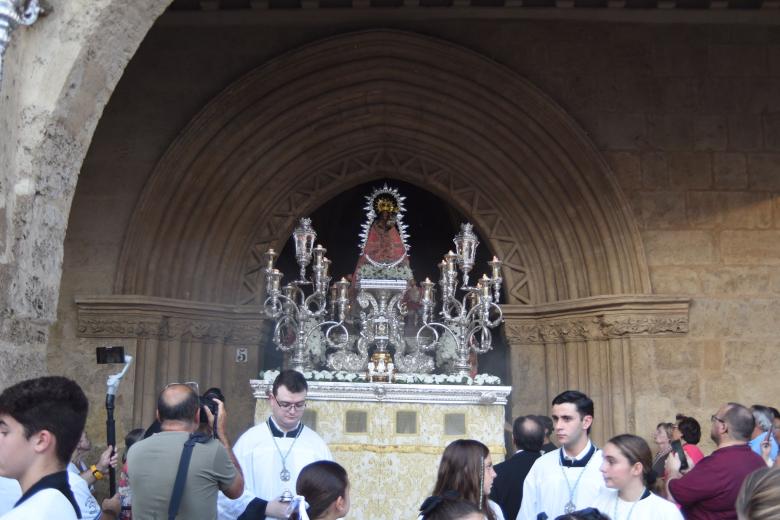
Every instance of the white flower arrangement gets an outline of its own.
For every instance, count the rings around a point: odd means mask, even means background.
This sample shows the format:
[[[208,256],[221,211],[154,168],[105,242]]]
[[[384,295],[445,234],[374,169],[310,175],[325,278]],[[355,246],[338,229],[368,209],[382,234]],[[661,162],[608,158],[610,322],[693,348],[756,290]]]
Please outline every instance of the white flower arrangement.
[[[402,384],[444,384],[488,386],[501,384],[501,378],[488,374],[479,374],[474,377],[443,374],[395,373],[392,382]],[[304,371],[303,375],[309,381],[338,382],[367,382],[366,374],[342,371],[322,371]],[[259,373],[259,378],[267,383],[272,383],[279,374],[279,370],[267,370]]]

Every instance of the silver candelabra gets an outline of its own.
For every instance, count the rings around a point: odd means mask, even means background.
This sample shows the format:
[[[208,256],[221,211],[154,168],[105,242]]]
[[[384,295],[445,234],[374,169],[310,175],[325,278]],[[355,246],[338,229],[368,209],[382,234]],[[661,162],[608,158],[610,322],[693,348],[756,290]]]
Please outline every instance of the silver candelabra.
[[[449,251],[439,265],[440,276],[438,285],[442,295],[440,308],[437,313],[442,321],[435,321],[434,316],[437,305],[434,294],[434,283],[427,278],[421,284],[423,290],[422,301],[422,316],[423,324],[417,333],[417,344],[423,349],[428,350],[439,347],[442,335],[447,334],[455,341],[457,358],[450,373],[460,375],[469,375],[471,367],[469,361],[470,353],[483,354],[492,349],[492,329],[498,326],[503,320],[501,308],[498,303],[502,281],[501,274],[501,261],[494,257],[488,264],[491,269],[491,278],[484,274],[474,287],[469,285],[469,274],[474,266],[476,252],[479,242],[471,224],[466,223],[461,225],[461,231],[454,239],[456,252]],[[461,269],[463,284],[458,288],[458,274],[456,265]]]
[[[292,352],[289,367],[301,372],[311,367],[310,350],[307,346],[309,339],[315,332],[324,330],[324,338],[329,347],[342,348],[349,343],[349,333],[344,324],[349,303],[349,282],[343,278],[331,286],[330,320],[326,320],[328,312],[328,288],[331,278],[328,272],[331,261],[325,257],[326,249],[320,245],[314,246],[316,235],[309,218],[303,218],[293,232],[296,260],[300,268],[299,279],[281,287],[282,273],[273,266],[277,255],[272,248],[265,253],[266,292],[268,296],[264,303],[265,314],[276,321],[272,339],[278,349],[286,353]],[[306,273],[312,263],[312,278],[308,279]]]

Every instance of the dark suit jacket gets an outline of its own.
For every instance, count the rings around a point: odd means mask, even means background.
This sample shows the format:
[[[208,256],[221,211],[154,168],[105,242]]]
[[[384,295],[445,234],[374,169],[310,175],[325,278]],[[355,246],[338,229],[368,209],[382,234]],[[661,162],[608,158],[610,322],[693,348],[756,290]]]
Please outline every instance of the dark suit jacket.
[[[535,461],[541,456],[541,452],[522,451],[494,467],[497,474],[490,493],[490,498],[499,504],[506,520],[512,520],[516,518],[521,505],[524,481]]]

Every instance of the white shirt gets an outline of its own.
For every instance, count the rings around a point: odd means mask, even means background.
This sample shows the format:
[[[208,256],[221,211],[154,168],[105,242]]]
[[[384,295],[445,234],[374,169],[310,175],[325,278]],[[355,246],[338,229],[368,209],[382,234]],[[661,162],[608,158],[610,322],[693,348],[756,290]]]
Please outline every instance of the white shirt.
[[[100,518],[102,514],[101,508],[92,494],[86,481],[78,474],[67,470],[68,481],[71,491],[80,509],[83,520],[96,520]]]
[[[618,498],[618,490],[605,488],[592,504],[583,505],[595,507],[602,513],[609,516],[613,520],[628,520],[630,514],[630,520],[683,520],[683,516],[674,504],[652,493],[647,497],[637,502],[628,502]],[[614,511],[617,503],[617,515]]]
[[[235,520],[244,510],[250,501],[255,497],[268,501],[278,498],[287,489],[295,496],[297,478],[304,466],[319,460],[332,460],[332,454],[320,436],[308,427],[304,427],[297,440],[291,437],[273,438],[266,422],[248,429],[239,439],[233,449],[236,458],[242,468],[245,484],[244,494],[236,500],[230,500],[220,491],[218,501],[218,519],[223,520]],[[285,466],[290,473],[290,481],[281,482],[280,475],[284,467],[279,452],[287,455]],[[274,440],[278,446],[277,450]]]
[[[488,500],[488,506],[493,512],[496,519],[497,520],[505,520],[503,513],[499,505],[493,501],[489,499]]]
[[[50,488],[46,488],[39,491],[26,500],[24,502],[1,517],[0,520],[31,520],[35,519],[58,520],[77,520],[77,516],[73,507],[66,497],[58,490]]]
[[[562,447],[545,454],[536,460],[525,480],[523,487],[523,500],[516,520],[536,520],[539,513],[545,512],[550,520],[564,514],[565,505],[571,500],[577,510],[590,506],[603,489],[607,489],[600,471],[603,458],[601,450],[597,449],[585,467],[564,467],[559,463]],[[587,445],[575,458],[580,461],[588,452],[592,445],[589,440]],[[570,489],[575,491],[572,498]]]
[[[21,488],[17,480],[0,476],[0,516],[10,511],[22,495]]]

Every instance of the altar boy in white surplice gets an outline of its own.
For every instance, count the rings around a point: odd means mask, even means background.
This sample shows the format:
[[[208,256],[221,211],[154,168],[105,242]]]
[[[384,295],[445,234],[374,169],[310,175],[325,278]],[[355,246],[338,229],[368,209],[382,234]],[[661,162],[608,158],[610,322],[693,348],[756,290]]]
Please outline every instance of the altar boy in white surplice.
[[[596,448],[589,438],[589,432],[593,419],[593,401],[581,392],[570,390],[558,395],[552,402],[552,417],[554,424],[554,429],[561,447],[544,455],[536,460],[524,482],[522,504],[516,520],[553,519],[561,515],[591,506],[602,490],[606,487],[600,471],[602,460],[602,451]]]
[[[244,474],[245,486],[244,494],[236,500],[230,500],[220,493],[218,506],[219,520],[236,520],[246,511],[245,518],[255,518],[278,511],[278,498],[286,492],[296,495],[296,481],[300,472],[306,465],[319,460],[332,460],[331,452],[320,436],[301,422],[306,403],[308,386],[302,374],[293,370],[284,370],[275,379],[269,400],[271,414],[266,421],[249,429],[238,439],[233,450]]]

